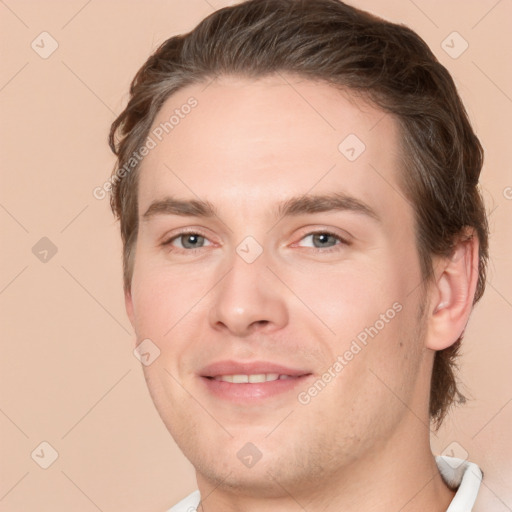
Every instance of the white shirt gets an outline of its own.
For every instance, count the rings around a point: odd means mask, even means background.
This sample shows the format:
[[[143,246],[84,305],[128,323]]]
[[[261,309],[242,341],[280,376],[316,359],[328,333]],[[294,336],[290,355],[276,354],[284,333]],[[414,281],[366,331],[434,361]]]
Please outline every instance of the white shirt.
[[[479,467],[475,464],[461,459],[445,456],[436,456],[436,463],[443,479],[447,485],[453,488],[458,488],[456,494],[446,512],[471,512],[476,500],[482,478],[482,473]],[[196,490],[184,499],[166,512],[196,512],[200,501],[200,491]]]

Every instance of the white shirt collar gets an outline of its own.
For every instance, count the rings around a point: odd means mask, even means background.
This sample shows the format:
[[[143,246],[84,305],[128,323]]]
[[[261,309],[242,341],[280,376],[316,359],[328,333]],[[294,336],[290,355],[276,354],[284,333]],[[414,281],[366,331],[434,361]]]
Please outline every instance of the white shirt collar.
[[[470,512],[474,506],[482,479],[482,472],[477,465],[468,461],[457,458],[445,456],[436,456],[436,462],[442,477],[446,484],[452,488],[458,488],[456,494],[446,512]]]

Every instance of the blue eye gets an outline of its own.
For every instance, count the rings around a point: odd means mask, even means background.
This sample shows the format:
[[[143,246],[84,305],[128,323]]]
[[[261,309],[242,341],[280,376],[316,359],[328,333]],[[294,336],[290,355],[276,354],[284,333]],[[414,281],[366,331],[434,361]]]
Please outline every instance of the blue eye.
[[[201,248],[205,246],[210,244],[205,237],[197,233],[183,233],[176,236],[163,243],[166,245],[171,245],[180,249],[194,249]]]
[[[318,231],[307,234],[299,242],[293,245],[300,247],[309,248],[315,251],[327,252],[340,249],[338,246],[346,246],[351,244],[338,235],[325,231]],[[212,245],[208,238],[199,233],[190,231],[177,234],[162,243],[163,246],[170,246],[171,250],[186,252],[190,252],[204,248]]]
[[[340,237],[331,233],[327,232],[314,232],[316,233],[311,233],[302,238],[300,241],[310,239],[310,244],[304,245],[302,246],[309,247],[318,249],[327,248],[327,249],[337,246],[335,245],[346,244],[346,242]]]
[[[338,240],[336,236],[326,233],[316,233],[310,235],[313,245],[318,248],[327,247],[331,247],[337,244]]]

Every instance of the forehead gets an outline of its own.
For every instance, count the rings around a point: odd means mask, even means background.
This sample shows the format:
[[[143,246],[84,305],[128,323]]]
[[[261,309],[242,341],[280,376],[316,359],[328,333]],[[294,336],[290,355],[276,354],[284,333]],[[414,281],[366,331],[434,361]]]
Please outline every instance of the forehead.
[[[394,118],[351,94],[324,83],[307,80],[287,75],[279,75],[256,80],[234,77],[227,77],[186,87],[171,96],[157,114],[149,134],[155,144],[141,165],[139,187],[139,212],[165,192],[188,198],[197,197],[234,207],[252,205],[255,210],[262,206],[262,201],[281,201],[290,196],[309,192],[322,193],[341,191],[389,208],[407,207],[397,184],[401,158],[398,124]]]

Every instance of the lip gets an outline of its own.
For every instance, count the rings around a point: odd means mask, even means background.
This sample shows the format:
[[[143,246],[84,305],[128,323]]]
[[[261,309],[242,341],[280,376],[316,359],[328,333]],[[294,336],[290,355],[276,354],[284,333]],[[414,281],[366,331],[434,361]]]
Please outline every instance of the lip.
[[[290,393],[299,386],[305,386],[304,382],[312,376],[312,372],[306,369],[294,368],[275,363],[263,361],[258,361],[247,363],[232,361],[220,361],[204,367],[199,373],[200,380],[205,387],[208,393],[220,399],[239,404],[254,404],[266,399]],[[256,383],[243,383],[237,384],[213,379],[216,376],[242,374],[249,375],[275,373],[281,375],[287,375],[293,378]]]
[[[199,373],[201,377],[214,377],[223,375],[246,374],[259,374],[276,373],[282,375],[288,375],[294,377],[298,377],[312,373],[308,369],[293,368],[271,362],[263,361],[255,361],[247,363],[227,360],[213,363],[203,368]]]

